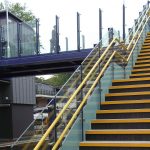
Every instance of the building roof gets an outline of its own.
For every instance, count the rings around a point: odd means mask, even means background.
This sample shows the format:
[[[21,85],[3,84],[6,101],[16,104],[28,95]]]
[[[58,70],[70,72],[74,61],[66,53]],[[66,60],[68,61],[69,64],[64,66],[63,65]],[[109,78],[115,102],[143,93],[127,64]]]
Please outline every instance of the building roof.
[[[35,85],[36,83],[37,87],[39,85],[40,86],[44,86],[49,87],[54,89],[55,87],[47,83],[43,83],[36,81]]]
[[[15,15],[10,12],[8,12],[8,15],[13,18],[19,22],[25,22],[19,18]],[[1,10],[0,13],[0,17],[5,17],[6,15],[6,10]]]
[[[33,28],[27,23],[21,19],[19,18],[15,15],[9,11],[8,12],[8,16],[12,18],[16,21],[22,23],[23,21],[23,24],[27,26],[29,28],[33,30]],[[0,19],[2,17],[6,17],[6,10],[0,10]]]

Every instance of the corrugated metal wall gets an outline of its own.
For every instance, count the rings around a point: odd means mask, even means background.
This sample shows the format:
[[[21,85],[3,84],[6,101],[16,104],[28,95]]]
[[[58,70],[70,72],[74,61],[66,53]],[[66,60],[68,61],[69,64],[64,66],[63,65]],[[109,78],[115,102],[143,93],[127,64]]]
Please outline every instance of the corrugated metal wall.
[[[35,77],[31,76],[33,77],[29,77],[29,76],[27,77],[22,77],[12,78],[12,87],[13,103],[20,104],[34,104],[36,103],[35,94]]]
[[[37,94],[50,95],[55,95],[56,93],[56,89],[52,86],[46,84],[40,83],[35,83],[36,93]]]

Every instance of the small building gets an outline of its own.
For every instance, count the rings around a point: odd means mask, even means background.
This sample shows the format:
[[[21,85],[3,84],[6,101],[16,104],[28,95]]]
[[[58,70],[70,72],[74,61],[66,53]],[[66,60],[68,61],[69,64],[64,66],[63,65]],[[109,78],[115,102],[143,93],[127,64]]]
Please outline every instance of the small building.
[[[50,85],[41,83],[37,83],[35,84],[36,90],[36,94],[50,95],[55,95],[56,93],[56,88]]]
[[[5,79],[0,79],[0,121],[1,119],[0,128],[0,140],[9,139],[14,139],[18,138],[21,134],[28,126],[33,120],[33,109],[36,102],[35,95],[35,77],[33,76],[29,76],[27,77],[20,77]],[[34,30],[29,25],[25,23],[14,15],[12,13],[8,12],[8,16],[9,38],[9,43],[8,43],[7,33],[7,18],[6,11],[0,11],[0,57],[4,59],[7,57],[13,57],[25,55],[31,55],[35,53]],[[9,48],[8,48],[8,44],[9,44],[10,50]]]
[[[56,88],[53,87],[53,86],[41,83],[35,83],[36,95],[36,107],[45,107],[49,102],[53,97],[54,99],[54,97],[56,93]]]

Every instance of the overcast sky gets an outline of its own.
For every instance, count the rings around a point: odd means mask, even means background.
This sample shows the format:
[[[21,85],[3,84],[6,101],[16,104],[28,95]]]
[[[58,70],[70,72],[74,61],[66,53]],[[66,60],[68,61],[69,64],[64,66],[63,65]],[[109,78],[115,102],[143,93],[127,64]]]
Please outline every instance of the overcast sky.
[[[113,27],[117,30],[122,30],[122,6],[124,1],[126,8],[126,29],[133,26],[134,20],[138,17],[139,11],[141,11],[143,7],[143,5],[147,3],[147,0],[10,0],[10,2],[18,2],[26,5],[27,9],[31,10],[36,17],[40,19],[40,34],[42,43],[44,47],[47,52],[49,51],[49,41],[51,37],[51,32],[55,23],[55,15],[58,15],[60,18],[60,45],[62,50],[65,50],[65,37],[68,37],[69,41],[69,49],[73,49],[72,50],[77,48],[76,43],[76,15],[77,11],[81,14],[80,18],[81,26],[81,35],[85,35],[85,47],[90,49],[93,45],[93,44],[98,42],[99,37],[98,26],[99,19],[98,18],[99,12],[99,8],[103,9],[102,10],[102,15],[103,23],[102,21],[103,29],[103,33],[105,33],[106,32],[108,27]],[[0,1],[4,1],[5,0],[0,0]]]

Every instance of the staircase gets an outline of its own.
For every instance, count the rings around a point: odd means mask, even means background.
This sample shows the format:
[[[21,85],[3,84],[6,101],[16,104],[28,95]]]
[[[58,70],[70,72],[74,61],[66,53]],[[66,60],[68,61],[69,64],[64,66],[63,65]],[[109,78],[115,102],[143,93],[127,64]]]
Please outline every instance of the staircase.
[[[55,103],[54,105],[56,118],[52,121],[50,127],[46,126],[45,131],[39,134],[34,131],[35,127],[35,119],[23,133],[13,144],[10,148],[14,148],[29,135],[31,138],[27,145],[23,145],[23,149],[33,149],[33,141],[35,145],[34,150],[48,149],[57,150],[57,149],[64,150],[75,150],[79,149],[79,142],[80,144],[80,150],[100,150],[98,149],[107,150],[131,150],[150,149],[150,118],[150,93],[150,32],[146,39],[145,38],[150,28],[149,22],[150,18],[149,10],[149,6],[144,6],[142,13],[137,20],[137,24],[133,26],[132,31],[126,39],[125,44],[122,43],[118,32],[113,32],[113,40],[103,38],[93,49],[55,96]],[[133,63],[137,60],[129,79],[117,80],[111,80],[114,79],[121,79],[125,77],[128,77],[133,67]],[[86,141],[80,142],[83,137],[84,130],[86,130]],[[104,100],[105,95],[105,102],[101,102],[101,110],[98,110],[100,98]],[[141,47],[144,39],[145,41],[140,54],[137,47]],[[109,85],[113,85],[109,89],[109,94],[106,95]],[[102,92],[100,94],[99,83],[101,83]],[[89,130],[89,120],[91,120],[91,130]],[[96,119],[92,120],[95,116],[95,110],[97,110],[96,114]],[[44,108],[48,108],[51,105],[49,104]],[[41,124],[42,128],[38,128],[43,130],[43,125]],[[40,113],[44,112],[44,110]]]
[[[101,102],[101,110],[96,110],[96,120],[91,120],[91,130],[86,131],[85,136],[86,141],[80,142],[80,150],[101,150],[99,149],[106,150],[150,150],[150,32],[144,42],[140,53],[134,66],[129,79],[115,80],[112,81],[112,85],[109,89],[109,93],[105,95],[105,102]]]

